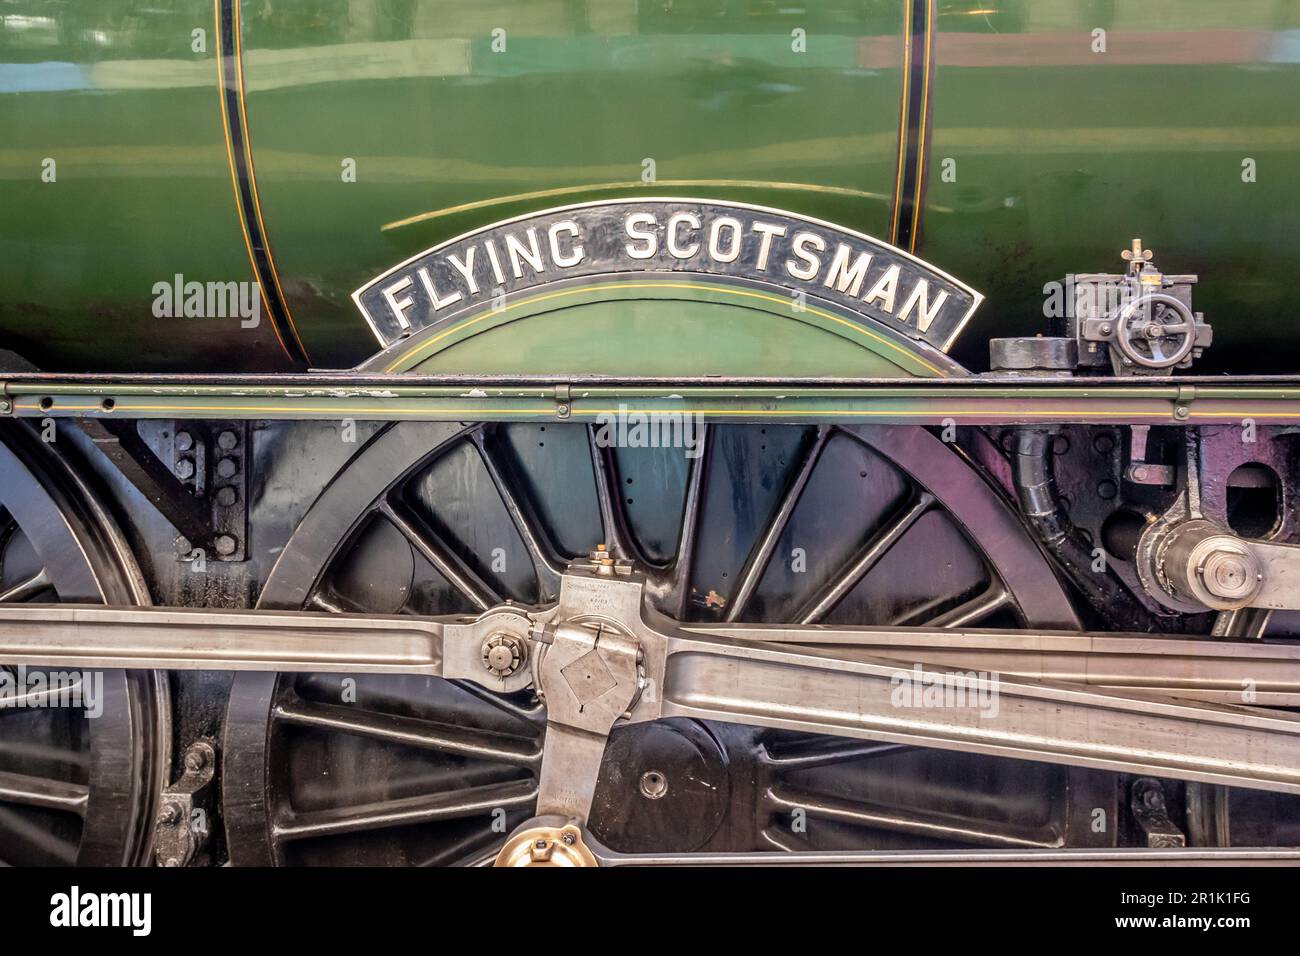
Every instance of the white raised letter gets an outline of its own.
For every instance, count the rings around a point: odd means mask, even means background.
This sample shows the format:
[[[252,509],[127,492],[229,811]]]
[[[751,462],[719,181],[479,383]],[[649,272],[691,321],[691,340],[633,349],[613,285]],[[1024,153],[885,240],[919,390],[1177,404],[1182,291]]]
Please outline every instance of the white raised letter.
[[[701,224],[699,218],[691,213],[676,213],[669,219],[667,227],[667,247],[669,252],[678,259],[689,259],[699,251],[699,242],[694,242],[684,248],[679,246],[677,239],[677,227],[681,224],[687,224],[693,229],[698,229]]]
[[[536,228],[530,227],[525,231],[529,241],[529,246],[525,246],[513,234],[507,234],[505,238],[506,248],[508,253],[515,278],[522,278],[523,273],[520,259],[521,257],[530,264],[535,272],[540,273],[545,272],[543,259],[539,248]]]
[[[628,237],[645,243],[645,248],[636,248],[631,242],[625,245],[628,256],[635,259],[650,259],[657,253],[657,237],[654,229],[655,219],[652,213],[640,212],[628,216],[625,222],[625,231]],[[638,226],[645,226],[652,227],[645,231],[638,231]]]
[[[395,315],[400,327],[404,330],[409,330],[411,326],[405,315],[405,310],[409,308],[414,304],[414,300],[408,296],[401,299],[396,299],[396,294],[409,288],[412,284],[412,279],[408,276],[382,290],[382,294]]]
[[[773,237],[782,237],[786,235],[786,227],[755,221],[752,226],[753,230],[762,236],[756,264],[757,271],[766,271]]]
[[[793,259],[787,259],[785,265],[787,273],[796,279],[809,280],[815,278],[820,267],[820,261],[818,257],[808,252],[804,247],[810,245],[820,252],[825,250],[825,241],[817,235],[809,232],[802,232],[795,235],[792,245],[793,254],[806,265],[800,268]]]
[[[571,220],[565,220],[553,224],[548,233],[552,261],[559,267],[565,268],[577,265],[582,261],[585,255],[585,248],[580,244],[575,244],[570,254],[562,254],[559,243],[559,236],[562,231],[575,238],[580,235],[579,229],[576,223]]]
[[[427,267],[422,267],[417,271],[421,281],[432,302],[435,312],[462,299],[462,294],[458,291],[445,298],[441,298],[429,273]]]
[[[879,300],[881,309],[886,312],[893,312],[897,283],[899,276],[900,268],[897,264],[889,267],[864,298],[864,302],[869,303]]]
[[[854,296],[859,294],[869,264],[872,258],[870,253],[862,252],[855,258],[852,267],[848,266],[848,258],[852,251],[847,244],[840,242],[823,284],[828,288],[834,286],[839,292]]]
[[[479,290],[473,274],[473,267],[476,247],[470,246],[467,250],[466,258],[463,263],[453,254],[448,255],[447,260],[465,279],[471,296],[477,294]]]
[[[718,262],[728,263],[736,260],[740,254],[742,243],[741,223],[732,217],[720,217],[713,222],[710,232],[709,243],[709,253],[712,259]],[[725,252],[721,249],[720,240],[721,232],[724,227],[730,229],[732,236],[730,249]]]
[[[928,296],[928,282],[922,278],[917,284],[908,298],[899,317],[901,321],[906,321],[913,308],[919,304],[919,311],[917,323],[918,330],[923,333],[927,332],[936,317],[949,296],[948,291],[941,291],[931,307]]]

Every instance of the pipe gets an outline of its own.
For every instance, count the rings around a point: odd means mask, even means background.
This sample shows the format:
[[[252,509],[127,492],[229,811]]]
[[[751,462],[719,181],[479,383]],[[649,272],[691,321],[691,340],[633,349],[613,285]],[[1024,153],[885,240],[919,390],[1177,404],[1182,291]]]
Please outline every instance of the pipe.
[[[1052,460],[1052,445],[1058,431],[1053,428],[1025,426],[1017,429],[1015,453],[1012,457],[1012,472],[1021,512],[1034,532],[1069,580],[1084,594],[1109,625],[1119,630],[1144,632],[1155,629],[1155,620],[1107,565],[1102,571],[1093,571],[1094,553],[1082,539],[1059,504],[1059,498]]]

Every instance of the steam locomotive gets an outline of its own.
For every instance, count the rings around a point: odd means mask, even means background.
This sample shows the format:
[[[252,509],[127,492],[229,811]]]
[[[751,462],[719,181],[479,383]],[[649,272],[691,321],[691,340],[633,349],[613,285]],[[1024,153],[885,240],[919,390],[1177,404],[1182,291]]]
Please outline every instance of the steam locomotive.
[[[680,865],[729,863],[1292,862],[1300,859],[1300,670],[1298,372],[1292,350],[1300,163],[1300,4],[1290,0],[998,0],[482,0],[470,5],[421,0],[6,0],[0,17],[0,862],[17,865]]]

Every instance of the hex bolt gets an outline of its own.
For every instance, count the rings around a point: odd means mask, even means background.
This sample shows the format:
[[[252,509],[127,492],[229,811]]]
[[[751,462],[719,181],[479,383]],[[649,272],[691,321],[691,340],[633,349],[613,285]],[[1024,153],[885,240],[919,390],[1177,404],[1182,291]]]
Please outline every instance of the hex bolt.
[[[216,472],[219,477],[226,479],[234,478],[238,471],[238,465],[234,458],[227,457],[221,459],[216,466]]]
[[[1179,406],[1174,409],[1174,417],[1180,420],[1184,420],[1188,418],[1190,414],[1189,408],[1185,406]]]
[[[239,440],[235,432],[230,430],[224,430],[217,436],[217,444],[223,450],[230,451],[237,447]]]
[[[175,447],[178,452],[188,452],[193,448],[194,440],[191,434],[186,431],[178,431],[175,436]]]
[[[237,550],[237,542],[235,538],[229,535],[219,535],[214,542],[214,546],[217,553],[222,556],[230,556]]]
[[[185,753],[184,764],[186,770],[192,772],[196,772],[203,769],[207,763],[206,753],[200,747],[192,747]]]
[[[177,825],[183,818],[183,809],[179,803],[173,802],[169,802],[163,805],[161,815],[162,821],[168,825]]]
[[[505,632],[499,632],[494,634],[484,642],[481,652],[483,662],[488,671],[498,677],[504,678],[516,673],[527,660],[528,652],[526,643],[516,636]]]
[[[234,487],[228,485],[220,488],[216,491],[215,499],[218,505],[225,507],[233,506],[238,501],[238,493]]]
[[[174,470],[176,475],[183,480],[189,480],[193,478],[196,470],[194,461],[189,458],[181,458],[176,462]]]

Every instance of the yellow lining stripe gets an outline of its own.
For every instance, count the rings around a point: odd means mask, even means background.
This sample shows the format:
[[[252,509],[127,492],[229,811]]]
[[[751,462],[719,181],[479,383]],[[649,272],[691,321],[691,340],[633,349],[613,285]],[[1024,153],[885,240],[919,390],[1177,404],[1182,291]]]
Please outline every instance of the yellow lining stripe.
[[[240,206],[240,193],[236,165],[230,133],[230,117],[226,97],[224,69],[224,55],[220,45],[221,29],[221,0],[214,0],[217,43],[216,63],[218,78],[217,90],[221,108],[223,134],[225,141],[236,207],[236,213],[245,242],[254,278],[257,279],[257,266],[245,217]],[[269,323],[280,345],[287,357],[289,353],[276,324],[273,320]],[[266,294],[259,288],[263,304],[269,316],[271,310]]]
[[[911,35],[912,31],[912,0],[903,0],[904,20],[903,66],[902,77],[900,128],[898,142],[897,175],[889,235],[890,244],[897,245],[898,235],[898,224],[902,193],[904,166],[904,155],[907,138],[907,132],[909,105]]]
[[[294,322],[288,302],[282,290],[267,230],[263,219],[251,147],[251,129],[248,119],[245,98],[240,12],[241,0],[237,0],[232,4],[234,40],[236,55],[236,74],[238,82],[238,97],[248,180],[254,203],[254,209],[262,236],[266,259],[286,318],[297,345],[310,365],[310,359]]]
[[[921,116],[918,131],[918,152],[916,182],[916,193],[913,204],[913,217],[911,233],[909,237],[909,251],[915,252],[923,197],[923,185],[926,168],[926,145],[928,113],[928,94],[930,86],[930,76],[932,49],[932,33],[934,14],[934,0],[928,0],[926,7],[926,34],[923,64]]]
[[[433,353],[435,344],[447,337],[487,319],[498,317],[511,310],[551,300],[607,288],[623,290],[632,289],[706,289],[723,294],[758,299],[783,305],[788,304],[789,300],[773,295],[699,283],[652,282],[646,283],[600,284],[550,293],[523,300],[499,310],[488,311],[466,321],[455,324],[403,354],[385,369],[386,372],[403,371],[410,367],[409,363]],[[906,358],[933,372],[936,376],[944,377],[943,371],[909,350],[850,321],[812,306],[805,306],[802,310],[842,325],[895,351]]]
[[[992,415],[1005,415],[1009,418],[1047,417],[1065,421],[1071,420],[1059,410],[1027,410],[1015,405],[970,410],[949,409],[927,410],[880,410],[718,409],[687,409],[682,407],[659,409],[626,406],[621,411],[665,415],[689,413],[725,417],[774,416],[827,417],[891,417],[910,418],[939,416],[957,418],[985,418]],[[362,406],[353,408],[327,408],[329,412],[344,415],[362,415],[376,413],[384,417],[399,415],[426,415],[433,411],[440,415],[538,415],[556,417],[555,409],[473,408],[393,409]],[[117,408],[149,412],[169,411],[254,412],[308,413],[323,411],[319,406],[243,405],[137,405],[124,400]],[[1088,412],[1085,418],[1153,417],[1152,409]],[[43,410],[38,403],[19,403],[14,409],[35,411],[100,410],[100,404],[64,405]],[[1253,418],[1283,418],[1300,420],[1300,410],[1293,412],[1246,412]],[[620,408],[574,409],[572,415],[579,416],[620,414]],[[1241,415],[1242,411],[1193,413],[1188,418],[1231,418]]]
[[[638,180],[634,182],[605,182],[553,188],[484,199],[426,212],[384,224],[379,231],[388,231],[448,216],[475,210],[545,198],[584,194],[596,191],[634,190],[645,191],[648,185]],[[890,197],[886,194],[845,187],[791,182],[717,179],[694,179],[666,180],[660,179],[651,184],[655,188],[664,189],[708,187],[716,188],[805,192],[884,201]]]

